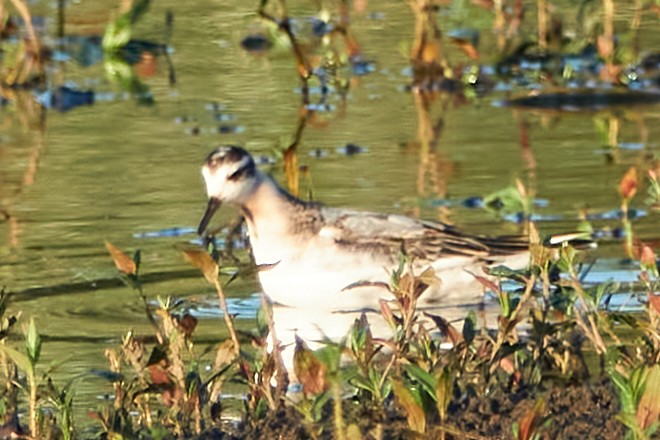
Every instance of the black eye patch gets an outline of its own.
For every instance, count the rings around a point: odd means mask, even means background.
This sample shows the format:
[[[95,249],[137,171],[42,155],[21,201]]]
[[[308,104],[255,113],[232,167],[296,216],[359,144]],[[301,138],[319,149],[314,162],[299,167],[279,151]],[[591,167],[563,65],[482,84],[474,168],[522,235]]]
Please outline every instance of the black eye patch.
[[[254,164],[250,162],[244,165],[236,170],[227,177],[227,181],[237,181],[243,179],[243,178],[252,176],[254,173]]]

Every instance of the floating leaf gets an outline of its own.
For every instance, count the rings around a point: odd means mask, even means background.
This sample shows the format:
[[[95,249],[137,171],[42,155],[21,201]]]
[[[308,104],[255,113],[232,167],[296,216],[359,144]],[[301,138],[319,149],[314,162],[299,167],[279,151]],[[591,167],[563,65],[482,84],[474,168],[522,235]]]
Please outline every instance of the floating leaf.
[[[201,270],[203,274],[209,283],[214,284],[217,282],[218,266],[208,253],[204,251],[194,250],[185,250],[184,253],[187,259],[196,267]]]
[[[627,200],[632,199],[636,193],[638,185],[638,178],[637,171],[635,167],[631,167],[626,173],[623,177],[620,182],[619,191],[622,196]]]
[[[137,271],[137,268],[135,260],[131,258],[124,253],[116,247],[113,244],[106,240],[105,242],[105,246],[114,262],[115,266],[119,271],[128,275],[135,275]]]

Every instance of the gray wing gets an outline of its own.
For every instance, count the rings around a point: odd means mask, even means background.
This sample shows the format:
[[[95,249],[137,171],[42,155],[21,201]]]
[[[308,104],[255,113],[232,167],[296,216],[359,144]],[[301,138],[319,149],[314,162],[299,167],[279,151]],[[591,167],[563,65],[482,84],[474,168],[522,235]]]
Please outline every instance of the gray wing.
[[[333,238],[338,245],[350,247],[355,250],[387,255],[393,259],[401,252],[420,260],[433,261],[444,256],[467,256],[487,260],[491,257],[518,253],[528,249],[528,241],[523,237],[514,236],[498,237],[485,237],[463,233],[454,227],[443,223],[419,220],[399,215],[340,210],[324,207],[321,211],[324,219],[324,225],[321,232],[324,236]]]

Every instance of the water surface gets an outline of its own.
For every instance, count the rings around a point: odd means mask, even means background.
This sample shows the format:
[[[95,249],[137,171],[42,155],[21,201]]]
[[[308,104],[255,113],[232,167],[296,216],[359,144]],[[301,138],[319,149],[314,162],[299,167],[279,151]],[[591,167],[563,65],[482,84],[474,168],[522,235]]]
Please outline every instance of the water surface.
[[[274,47],[267,55],[253,56],[240,49],[240,39],[261,26],[246,2],[163,2],[154,3],[151,11],[135,28],[137,38],[162,41],[166,8],[176,15],[170,56],[176,72],[176,85],[170,85],[165,59],[157,58],[156,74],[143,78],[154,96],[154,106],[143,106],[104,79],[101,63],[82,68],[74,59],[59,63],[52,87],[69,81],[99,94],[100,102],[65,113],[38,110],[29,91],[16,92],[16,98],[0,110],[0,207],[11,217],[0,223],[0,284],[16,294],[13,308],[35,318],[45,340],[45,359],[67,360],[61,376],[71,377],[105,365],[103,350],[130,328],[141,334],[150,332],[137,295],[119,281],[103,243],[106,239],[128,252],[141,249],[147,296],[189,298],[191,308],[202,318],[197,335],[203,343],[221,340],[225,335],[224,324],[218,317],[214,291],[181,256],[180,247],[197,239],[194,231],[206,204],[199,167],[207,152],[220,143],[236,143],[276,162],[266,167],[284,183],[279,152],[290,143],[299,119],[301,98],[289,48]],[[412,42],[413,16],[404,3],[371,1],[367,12],[352,15],[352,29],[362,48],[364,57],[374,62],[375,71],[365,76],[352,76],[345,103],[335,93],[328,96],[332,111],[318,114],[318,123],[307,125],[299,148],[299,163],[308,167],[308,176],[301,178],[301,192],[330,205],[400,213],[450,221],[472,231],[496,235],[522,233],[521,226],[492,211],[464,207],[460,202],[470,197],[486,195],[521,179],[542,203],[535,211],[541,218],[555,219],[537,224],[544,234],[576,229],[580,209],[599,215],[618,208],[617,182],[630,166],[647,163],[658,156],[660,107],[652,105],[577,112],[533,111],[492,105],[527,88],[506,86],[481,98],[467,99],[441,94],[424,110],[417,96],[405,90],[410,83],[407,49]],[[441,14],[445,28],[476,27],[482,31],[480,50],[486,55],[494,51],[489,12],[458,3]],[[615,240],[590,253],[588,259],[600,259],[594,270],[594,280],[619,279],[631,282],[636,278],[619,242]],[[74,35],[102,34],[108,19],[108,6],[86,2],[67,5],[67,33]],[[227,289],[243,328],[251,328],[259,284],[250,278],[235,281]],[[633,223],[638,239],[657,240],[658,214],[650,212]],[[657,23],[645,18],[639,34],[645,48],[660,47]],[[33,11],[45,17],[45,35],[53,40],[55,12],[49,2],[38,2]],[[439,132],[436,149],[429,151],[421,145],[419,131],[430,120]],[[617,119],[619,148],[607,148],[599,126]],[[597,227],[620,228],[620,219],[607,218],[594,222]],[[349,142],[366,150],[352,157],[340,152]],[[216,224],[233,220],[237,212],[225,207]],[[83,401],[97,395],[98,388],[82,387]],[[291,15],[309,17],[314,11],[294,6]],[[466,62],[457,49],[449,46],[451,59]],[[646,210],[641,192],[633,202],[633,207]],[[625,24],[629,13],[624,6],[618,19]],[[491,66],[497,57],[485,55],[483,63]],[[218,122],[216,112],[228,116]],[[237,253],[247,262],[245,250]]]

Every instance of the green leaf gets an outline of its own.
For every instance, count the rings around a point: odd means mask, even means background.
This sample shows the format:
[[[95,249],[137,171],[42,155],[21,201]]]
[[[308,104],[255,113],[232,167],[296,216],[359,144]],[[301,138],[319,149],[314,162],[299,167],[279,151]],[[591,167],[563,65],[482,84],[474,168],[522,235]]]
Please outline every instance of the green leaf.
[[[136,99],[138,104],[143,105],[151,105],[155,102],[148,86],[139,79],[132,68],[119,54],[113,52],[109,52],[105,55],[103,64],[106,76],[109,81],[131,94]]]
[[[147,10],[151,0],[136,0],[128,12],[122,14],[113,21],[109,23],[104,34],[102,44],[104,51],[109,52],[117,52],[122,48],[130,41],[132,33],[132,27]]]
[[[628,380],[629,386],[632,394],[633,402],[634,406],[637,407],[644,393],[646,388],[646,384],[649,372],[649,368],[641,366],[632,370],[632,371]]]
[[[462,332],[464,340],[469,344],[473,341],[476,334],[476,325],[477,319],[476,314],[474,310],[470,310],[470,311],[465,319]]]
[[[370,326],[365,313],[361,314],[360,318],[356,319],[349,335],[350,345],[351,350],[356,359],[358,366],[364,370],[364,369],[368,368],[368,365],[375,353],[375,349]]]
[[[267,400],[265,398],[261,397],[258,401],[254,411],[254,417],[258,420],[266,416],[267,413],[269,408]]]
[[[139,249],[135,251],[133,257],[133,261],[135,265],[135,274],[137,277],[137,273],[138,274],[141,262],[141,249],[140,251]]]
[[[523,212],[523,214],[527,212],[526,202],[514,184],[507,187],[496,191],[484,197],[484,206],[490,209],[500,212],[514,214]]]
[[[324,407],[331,397],[331,393],[329,391],[325,391],[320,394],[313,399],[311,410],[312,416],[314,421],[317,422],[321,420],[323,414],[322,413]]]
[[[437,410],[441,420],[443,422],[447,414],[447,409],[452,398],[453,384],[451,374],[447,368],[443,368],[440,372],[436,374],[436,386],[435,393]]]
[[[268,318],[271,313],[271,306],[269,302],[263,302],[262,300],[262,304],[257,311],[256,318],[257,332],[260,338],[264,338],[269,334]]]
[[[355,375],[349,379],[349,384],[357,388],[368,392],[373,395],[377,394],[376,393],[372,384],[369,380],[364,377],[360,375]]]
[[[426,417],[423,409],[421,405],[414,397],[409,389],[399,380],[392,380],[392,386],[396,400],[403,409],[406,415],[409,426],[412,430],[423,435],[426,429]]]
[[[608,369],[608,375],[617,388],[621,404],[621,411],[625,414],[635,414],[636,410],[636,405],[634,396],[629,382],[627,378],[612,368]]]
[[[636,435],[635,439],[636,438],[640,438],[641,431],[638,425],[637,420],[634,414],[626,413],[621,413],[616,416],[617,420],[618,419]]]
[[[409,376],[414,380],[419,383],[421,387],[433,400],[437,402],[436,391],[436,378],[431,374],[425,371],[418,366],[413,364],[404,365],[404,369]]]
[[[3,344],[0,344],[0,351],[2,351],[16,364],[18,368],[24,372],[29,376],[33,375],[33,366],[28,357],[24,354],[14,349]]]
[[[29,358],[32,365],[36,365],[38,361],[40,356],[41,344],[41,339],[38,333],[34,319],[35,318],[31,318],[28,328],[26,336],[26,347]]]
[[[339,369],[342,351],[342,347],[340,345],[332,343],[328,343],[315,351],[314,353],[319,361],[321,361],[326,367],[328,372],[334,372]]]

